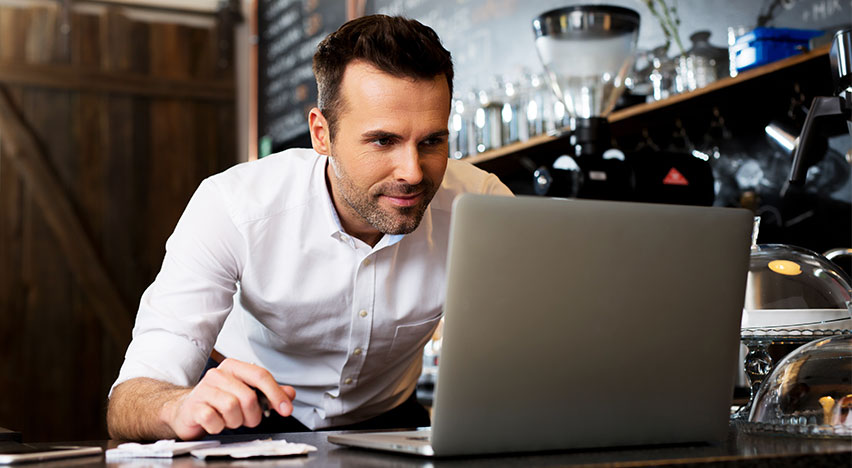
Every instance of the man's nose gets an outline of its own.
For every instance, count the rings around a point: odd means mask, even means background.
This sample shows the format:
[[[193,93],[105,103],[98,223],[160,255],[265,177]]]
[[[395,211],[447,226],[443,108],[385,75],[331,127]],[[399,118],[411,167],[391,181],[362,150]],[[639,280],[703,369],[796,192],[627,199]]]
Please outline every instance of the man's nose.
[[[423,180],[423,172],[420,163],[419,151],[416,145],[407,145],[402,148],[396,159],[395,176],[395,180],[412,185],[417,185]]]

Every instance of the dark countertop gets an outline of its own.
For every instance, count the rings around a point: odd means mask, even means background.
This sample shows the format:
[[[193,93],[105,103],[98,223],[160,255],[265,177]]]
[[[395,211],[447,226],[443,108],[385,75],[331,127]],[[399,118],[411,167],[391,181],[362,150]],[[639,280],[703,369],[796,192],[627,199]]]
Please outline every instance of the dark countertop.
[[[327,442],[329,432],[273,434],[267,437],[315,445],[319,450],[306,456],[290,458],[271,458],[229,462],[223,461],[205,462],[185,456],[172,460],[150,459],[138,459],[106,464],[102,458],[67,459],[43,464],[29,464],[24,466],[131,467],[150,467],[243,466],[255,468],[284,466],[337,467],[375,466],[382,467],[486,466],[535,467],[570,466],[612,466],[623,467],[670,466],[805,467],[852,467],[852,438],[840,439],[811,439],[779,435],[747,433],[732,424],[725,445],[687,445],[613,449],[577,450],[541,453],[496,456],[435,459],[385,453],[341,447]],[[219,439],[231,442],[264,438],[261,436],[232,436]],[[96,441],[79,444],[98,445],[106,449],[118,445],[117,441]]]

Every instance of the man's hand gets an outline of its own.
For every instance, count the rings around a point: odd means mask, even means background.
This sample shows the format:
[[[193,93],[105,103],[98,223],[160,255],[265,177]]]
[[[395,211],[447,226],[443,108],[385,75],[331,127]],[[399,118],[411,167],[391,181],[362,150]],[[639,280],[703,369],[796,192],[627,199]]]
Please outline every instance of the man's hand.
[[[279,385],[268,371],[255,365],[227,358],[216,368],[209,370],[195,387],[187,388],[148,378],[135,378],[116,386],[110,399],[107,417],[111,437],[123,440],[151,440],[176,438],[187,440],[221,432],[225,428],[236,428],[241,426],[256,427],[262,419],[262,412],[255,389],[264,394],[272,409],[285,417],[291,414],[295,390],[290,386]]]
[[[181,440],[196,439],[206,434],[216,434],[227,428],[234,429],[242,426],[255,427],[261,422],[263,410],[259,404],[255,388],[266,396],[272,409],[285,417],[292,413],[292,401],[295,397],[295,390],[290,386],[280,386],[268,371],[258,366],[233,359],[226,359],[216,368],[210,369],[194,388],[164,405],[160,414],[161,420],[167,424]]]

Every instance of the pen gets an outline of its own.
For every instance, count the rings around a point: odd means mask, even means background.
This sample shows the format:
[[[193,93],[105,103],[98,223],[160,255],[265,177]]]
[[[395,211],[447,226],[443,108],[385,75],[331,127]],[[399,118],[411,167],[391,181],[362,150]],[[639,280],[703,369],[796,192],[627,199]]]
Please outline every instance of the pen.
[[[269,417],[271,414],[271,406],[269,401],[265,394],[255,387],[254,389],[257,397],[258,403],[263,413],[263,417]]]

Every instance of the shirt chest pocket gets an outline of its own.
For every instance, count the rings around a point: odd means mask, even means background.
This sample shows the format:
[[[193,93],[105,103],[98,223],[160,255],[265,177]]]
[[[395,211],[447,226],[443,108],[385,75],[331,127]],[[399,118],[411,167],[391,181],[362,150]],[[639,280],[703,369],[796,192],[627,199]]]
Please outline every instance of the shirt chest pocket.
[[[431,337],[440,320],[443,315],[438,316],[418,322],[397,326],[394,335],[392,343],[388,352],[386,360],[390,362],[410,359],[413,354],[420,351]]]

